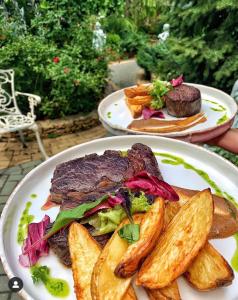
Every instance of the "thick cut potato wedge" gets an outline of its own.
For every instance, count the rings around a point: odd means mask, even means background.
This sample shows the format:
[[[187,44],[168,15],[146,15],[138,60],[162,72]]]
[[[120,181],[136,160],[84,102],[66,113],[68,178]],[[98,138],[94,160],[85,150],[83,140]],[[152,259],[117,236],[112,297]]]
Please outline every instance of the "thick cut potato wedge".
[[[232,269],[226,261],[217,251],[211,244],[207,243],[201,251],[187,270],[184,275],[190,284],[195,288],[200,291],[207,291],[219,287],[229,285],[231,284],[234,278],[234,274]]]
[[[137,96],[147,96],[149,93],[149,88],[151,88],[147,85],[143,85],[142,84],[138,85],[134,87],[129,87],[124,89],[124,92],[127,97],[132,98],[136,97]]]
[[[141,116],[143,108],[143,105],[133,105],[129,104],[129,103],[127,99],[129,98],[126,98],[126,103],[130,111],[133,118],[137,118]]]
[[[149,95],[147,96],[137,96],[133,98],[131,98],[127,97],[126,99],[129,105],[149,105],[151,103],[152,99],[153,98]]]
[[[231,236],[237,232],[238,232],[238,209],[229,201],[224,198],[214,195],[212,195],[214,202],[214,215],[213,222],[211,230],[209,234],[209,239],[220,238],[225,238]],[[177,187],[173,187],[180,197],[180,201],[179,201],[182,205],[198,192],[198,191],[181,188]]]
[[[127,291],[124,297],[123,296],[123,300],[137,300],[137,297],[133,287],[131,286],[130,286]]]
[[[101,248],[97,242],[93,239],[85,227],[75,221],[70,227],[69,234],[69,246],[72,263],[72,269],[73,273],[74,283],[75,292],[77,300],[91,300],[91,278],[94,266],[97,261],[99,256],[101,252]],[[125,295],[124,299],[129,300],[135,300],[137,299],[136,295],[132,286],[130,286]]]
[[[213,216],[213,200],[209,189],[208,189],[196,194],[190,201],[181,207],[179,211],[172,220],[165,231],[160,237],[158,242],[152,253],[147,257],[138,274],[137,283],[151,289],[163,288],[169,285],[179,276],[185,272],[192,261],[205,244],[212,224]]]
[[[78,223],[74,222],[70,227],[68,240],[71,259],[72,263],[72,267],[74,282],[74,286],[77,299],[86,300],[91,300],[91,293],[90,286],[91,278],[94,266],[97,261],[101,251],[100,247],[97,243],[83,226]]]
[[[148,255],[154,247],[163,228],[164,218],[164,200],[161,198],[156,198],[156,199],[150,210],[146,213],[144,215],[140,225],[140,237],[139,241],[130,245],[125,252],[115,270],[115,274],[120,277],[126,278],[132,276],[137,270],[140,263],[142,259]]]
[[[177,281],[174,281],[168,286],[161,289],[156,289],[150,290],[152,289],[146,289],[146,291],[148,295],[150,300],[180,300],[181,298],[178,286]]]
[[[114,233],[104,248],[95,265],[94,268],[91,280],[91,294],[93,300],[117,300],[124,299],[126,292],[130,285],[132,278],[128,278],[126,279],[117,277],[114,273],[114,271],[119,262],[120,262],[121,258],[127,250],[129,246],[126,241],[119,237],[118,231],[122,226],[128,222],[127,220],[122,223]],[[143,218],[143,214],[133,216],[134,222],[140,224]]]

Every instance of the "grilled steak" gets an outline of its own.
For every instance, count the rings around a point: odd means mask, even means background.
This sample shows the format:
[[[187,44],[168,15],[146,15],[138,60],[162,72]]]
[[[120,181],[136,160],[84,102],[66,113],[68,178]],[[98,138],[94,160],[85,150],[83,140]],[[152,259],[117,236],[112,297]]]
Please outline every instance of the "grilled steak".
[[[182,84],[169,91],[164,97],[164,99],[166,103],[166,107],[169,114],[176,117],[186,117],[194,115],[200,112],[201,108],[201,96],[200,92],[197,88],[183,84]]]
[[[127,156],[122,156],[121,151],[113,151],[109,150],[105,151],[103,155],[92,154],[63,163],[57,166],[53,174],[51,190],[52,201],[56,202],[61,204],[61,210],[71,209],[85,202],[93,201],[108,192],[114,191],[122,186],[123,182],[137,173],[144,170],[153,175],[162,178],[157,161],[151,149],[145,145],[137,143],[128,151]],[[70,266],[71,262],[68,245],[68,229],[66,228],[50,237],[48,241],[51,248],[65,265]],[[94,237],[103,247],[110,237],[110,234]],[[84,226],[90,231],[92,228],[88,225]]]
[[[61,209],[67,209],[75,207],[81,203],[94,201],[96,199],[107,193],[119,188],[124,181],[140,171],[145,170],[151,174],[162,179],[157,162],[150,148],[142,144],[137,143],[132,146],[126,157],[121,155],[121,151],[115,151],[109,150],[105,151],[103,155],[92,154],[63,163],[57,166],[53,174],[51,190],[51,201],[61,204]]]

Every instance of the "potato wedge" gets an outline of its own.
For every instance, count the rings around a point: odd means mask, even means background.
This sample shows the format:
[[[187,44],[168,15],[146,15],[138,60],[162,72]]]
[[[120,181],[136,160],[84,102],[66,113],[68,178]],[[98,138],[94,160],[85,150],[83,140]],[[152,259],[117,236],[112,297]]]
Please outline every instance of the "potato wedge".
[[[92,276],[91,281],[91,292],[93,300],[116,300],[124,299],[127,290],[130,285],[132,278],[125,278],[127,279],[117,277],[114,273],[116,267],[129,246],[126,241],[119,237],[118,231],[122,226],[128,222],[127,220],[123,222],[113,234],[109,241],[107,243],[97,261],[94,267]],[[133,216],[134,222],[139,225],[143,218],[143,214]]]
[[[137,118],[141,116],[143,108],[143,105],[133,105],[129,104],[127,99],[129,98],[126,98],[126,103],[130,111],[133,118]]]
[[[70,227],[68,240],[69,242],[69,247],[72,263],[72,269],[74,281],[75,292],[77,300],[91,300],[91,278],[94,266],[97,261],[99,256],[101,252],[101,248],[99,244],[94,240],[85,227],[75,221]],[[124,299],[131,300],[135,300],[137,299],[136,295],[132,286],[130,286],[125,295]]]
[[[152,99],[153,98],[149,95],[145,95],[147,96],[138,96],[131,98],[127,97],[127,99],[126,99],[129,105],[149,105],[151,103]]]
[[[138,96],[145,96],[149,94],[149,88],[151,88],[147,85],[143,85],[141,84],[139,85],[138,85],[134,87],[129,87],[124,89],[124,93],[127,97],[132,98]]]
[[[88,232],[85,227],[74,221],[70,227],[68,240],[70,253],[72,264],[72,268],[74,283],[75,292],[77,300],[91,300],[91,293],[90,286],[91,278],[94,266],[101,252],[101,248]]]
[[[213,202],[210,190],[208,189],[194,195],[192,199],[182,206],[180,210],[169,224],[165,232],[161,235],[157,244],[151,254],[147,257],[138,274],[137,283],[151,289],[163,288],[169,285],[179,276],[184,273],[192,261],[205,244],[212,224],[213,214]]]
[[[127,291],[124,297],[123,296],[123,300],[137,300],[137,297],[133,287],[131,286],[130,286]]]
[[[237,232],[238,232],[238,209],[229,201],[224,198],[217,196],[213,194],[212,196],[214,201],[214,215],[213,222],[211,230],[209,234],[209,239],[220,238],[225,238],[231,236]],[[196,191],[178,187],[173,187],[180,197],[180,203],[183,204],[199,191]]]
[[[196,289],[200,291],[207,291],[219,287],[229,285],[231,284],[234,278],[234,274],[232,269],[224,258],[218,252],[211,244],[207,243],[204,248],[203,248],[195,259],[184,274],[185,277],[192,286]]]
[[[164,200],[161,198],[156,198],[154,203],[151,208],[148,212],[144,214],[143,218],[140,225],[140,237],[139,241],[130,245],[125,252],[115,270],[115,274],[120,277],[126,278],[132,276],[137,270],[140,263],[142,259],[148,255],[154,247],[163,228],[164,218]]]
[[[146,289],[146,291],[148,295],[150,300],[180,300],[181,298],[178,286],[177,281],[174,281],[168,286],[161,289]]]

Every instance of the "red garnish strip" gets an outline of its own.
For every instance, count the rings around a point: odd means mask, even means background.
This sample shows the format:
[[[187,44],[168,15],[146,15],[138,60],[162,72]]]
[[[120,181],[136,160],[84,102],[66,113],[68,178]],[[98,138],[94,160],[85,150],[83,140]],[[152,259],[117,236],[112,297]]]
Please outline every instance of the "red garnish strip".
[[[162,197],[166,200],[173,201],[177,201],[179,200],[179,196],[169,184],[161,180],[160,180],[155,176],[153,176],[145,171],[142,171],[136,175],[125,182],[125,186],[130,189],[135,190],[141,190],[148,194]]]
[[[50,220],[49,216],[45,215],[42,221],[38,223],[32,223],[28,225],[28,235],[23,244],[22,248],[22,252],[23,254],[19,256],[19,260],[20,264],[24,267],[30,267],[36,264],[40,257],[45,256],[47,256],[49,252],[49,247],[47,241],[43,239],[45,232],[47,227],[50,222]],[[34,248],[32,245],[35,244]]]
[[[166,119],[165,118],[165,117],[162,111],[158,110],[155,110],[151,108],[147,107],[145,107],[142,111],[143,118],[146,120],[147,120],[153,117],[156,118]]]

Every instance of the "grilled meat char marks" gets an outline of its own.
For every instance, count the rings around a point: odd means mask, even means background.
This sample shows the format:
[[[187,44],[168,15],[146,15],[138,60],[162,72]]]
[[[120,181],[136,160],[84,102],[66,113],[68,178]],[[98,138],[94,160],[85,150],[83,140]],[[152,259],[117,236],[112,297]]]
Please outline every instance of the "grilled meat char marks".
[[[108,192],[112,192],[121,187],[126,179],[130,178],[139,172],[144,170],[157,177],[162,178],[157,161],[151,149],[145,145],[138,143],[132,146],[128,151],[127,157],[122,156],[120,151],[113,151],[109,150],[105,151],[103,155],[91,154],[84,157],[75,159],[61,164],[56,167],[52,180],[51,192],[52,200],[53,201],[61,204],[61,210],[71,209],[83,203],[93,201]],[[68,244],[68,229],[66,228],[55,234],[49,240],[49,244],[51,248],[66,266],[71,266]],[[110,237],[110,234],[93,237],[103,246]],[[89,232],[91,228],[85,225]]]
[[[75,159],[61,164],[56,167],[52,180],[51,193],[52,201],[57,203],[62,204],[62,209],[72,208],[82,203],[93,201],[108,192],[114,191],[120,187],[124,181],[140,171],[145,170],[155,176],[162,178],[158,166],[157,162],[150,148],[142,144],[136,143],[132,147],[128,152],[127,157],[122,157],[120,151],[115,151],[109,150],[105,151],[103,155],[92,154],[84,157]]]

